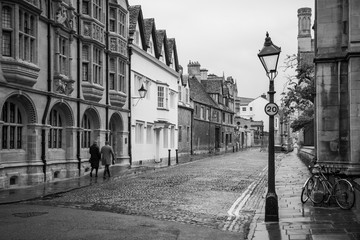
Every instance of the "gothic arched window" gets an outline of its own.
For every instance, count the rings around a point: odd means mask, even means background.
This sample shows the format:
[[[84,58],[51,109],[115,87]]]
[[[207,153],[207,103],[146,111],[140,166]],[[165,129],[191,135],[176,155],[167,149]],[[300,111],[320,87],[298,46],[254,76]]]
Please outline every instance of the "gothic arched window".
[[[6,101],[3,107],[2,112],[2,120],[4,123],[2,129],[2,149],[21,149],[23,145],[22,132],[24,127],[23,125],[22,118],[20,110],[16,104],[12,102],[8,101]]]

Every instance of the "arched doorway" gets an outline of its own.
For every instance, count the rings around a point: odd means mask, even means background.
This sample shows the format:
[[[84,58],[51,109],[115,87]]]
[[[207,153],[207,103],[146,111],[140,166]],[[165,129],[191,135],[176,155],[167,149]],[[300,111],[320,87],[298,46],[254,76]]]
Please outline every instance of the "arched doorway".
[[[122,158],[126,153],[125,154],[124,138],[123,125],[123,121],[121,115],[117,113],[115,113],[111,116],[109,126],[109,140],[110,144],[113,148],[116,155],[116,162],[120,162]]]

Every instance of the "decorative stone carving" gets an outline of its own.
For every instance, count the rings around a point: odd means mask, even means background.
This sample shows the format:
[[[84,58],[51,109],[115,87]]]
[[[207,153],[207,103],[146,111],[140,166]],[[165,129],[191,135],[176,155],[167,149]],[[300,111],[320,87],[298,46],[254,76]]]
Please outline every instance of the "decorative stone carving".
[[[68,9],[63,5],[61,1],[56,1],[54,2],[55,16],[55,20],[58,24],[62,25],[71,30],[74,31],[74,29],[75,9],[70,2]]]
[[[53,88],[55,92],[62,94],[68,95],[68,96],[72,93],[74,89],[73,85],[75,81],[68,78],[62,75],[59,75],[54,77],[54,88]]]

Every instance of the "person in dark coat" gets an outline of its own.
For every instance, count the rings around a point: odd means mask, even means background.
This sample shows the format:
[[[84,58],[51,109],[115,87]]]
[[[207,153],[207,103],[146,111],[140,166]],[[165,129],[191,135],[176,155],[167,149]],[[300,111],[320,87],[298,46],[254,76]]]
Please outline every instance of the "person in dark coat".
[[[94,141],[93,145],[90,146],[89,152],[91,156],[90,159],[91,166],[90,177],[92,177],[92,173],[95,168],[95,177],[97,177],[98,173],[100,158],[101,160],[101,155],[100,151],[99,146],[98,146],[96,141]]]

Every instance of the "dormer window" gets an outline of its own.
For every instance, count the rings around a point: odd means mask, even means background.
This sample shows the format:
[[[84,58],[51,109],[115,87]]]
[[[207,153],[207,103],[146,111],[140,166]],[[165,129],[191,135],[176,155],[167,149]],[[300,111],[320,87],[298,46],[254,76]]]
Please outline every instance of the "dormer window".
[[[135,33],[134,40],[135,44],[138,46],[140,46],[140,32],[138,24],[136,28],[134,35]]]
[[[164,63],[165,63],[165,54],[164,45],[163,45],[161,50],[161,54],[159,60]]]

